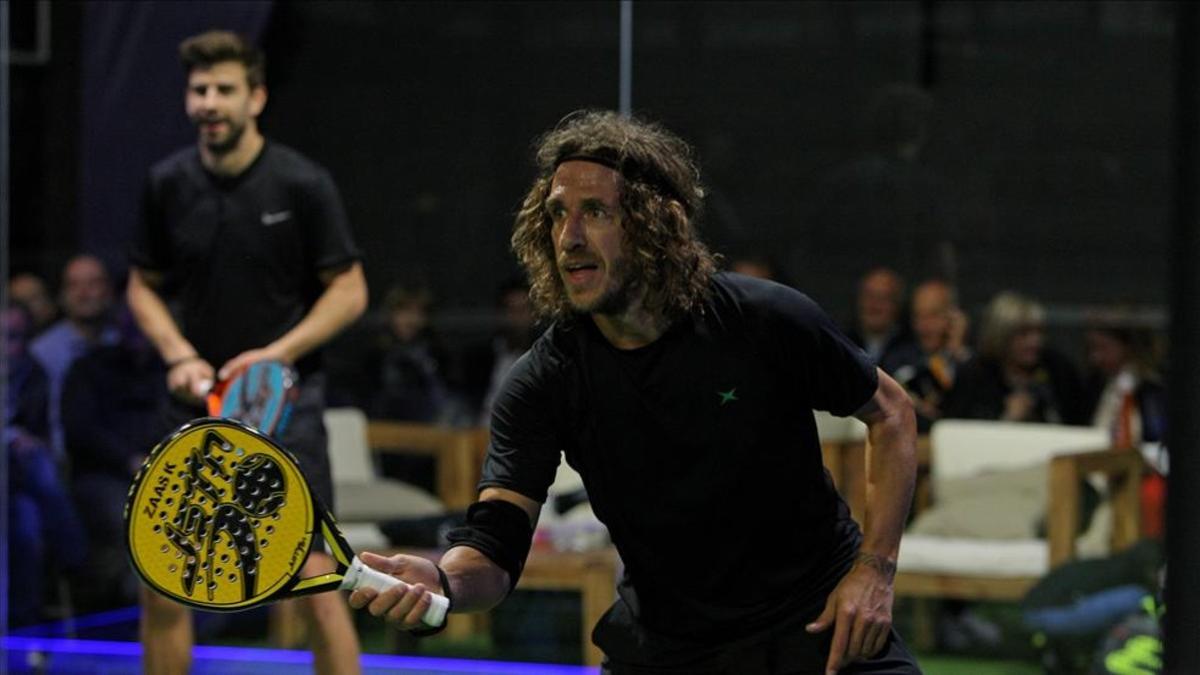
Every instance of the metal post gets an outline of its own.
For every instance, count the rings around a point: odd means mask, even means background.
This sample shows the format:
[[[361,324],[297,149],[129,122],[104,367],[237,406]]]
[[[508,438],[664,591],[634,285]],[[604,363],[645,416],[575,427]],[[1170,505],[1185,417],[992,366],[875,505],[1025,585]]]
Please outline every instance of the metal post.
[[[935,89],[939,82],[940,76],[940,55],[938,49],[939,38],[937,20],[938,9],[937,0],[922,0],[920,7],[921,18],[920,39],[919,72],[918,77],[921,87],[928,91]]]
[[[7,306],[7,280],[9,276],[9,253],[11,249],[9,233],[9,114],[10,102],[9,91],[10,55],[9,32],[9,3],[5,0],[0,5],[0,307]],[[0,443],[0,636],[8,635],[8,592],[10,581],[7,577],[9,532],[8,527],[8,452],[7,443]],[[7,406],[7,364],[0,363],[0,406]],[[7,337],[4,331],[0,331],[0,361],[5,358]],[[6,673],[8,660],[5,650],[0,649],[0,674]]]
[[[621,115],[627,116],[631,115],[632,101],[632,62],[633,40],[632,36],[633,22],[633,5],[632,0],[620,0],[619,76],[619,111]]]
[[[1200,151],[1200,90],[1197,79],[1200,74],[1200,56],[1195,39],[1200,28],[1200,12],[1194,3],[1177,3],[1175,38],[1176,56],[1175,84],[1173,220],[1170,243],[1170,301],[1171,305],[1168,444],[1171,459],[1167,505],[1166,549],[1168,558],[1165,631],[1165,673],[1200,673],[1200,574],[1200,491],[1195,490],[1200,474],[1200,415],[1195,414],[1200,401],[1200,214],[1196,193],[1200,186],[1197,162]]]

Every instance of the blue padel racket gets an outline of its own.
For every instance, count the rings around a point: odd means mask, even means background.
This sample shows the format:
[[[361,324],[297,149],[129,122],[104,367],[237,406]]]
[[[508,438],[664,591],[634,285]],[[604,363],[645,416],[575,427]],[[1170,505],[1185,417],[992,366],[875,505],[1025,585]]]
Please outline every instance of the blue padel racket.
[[[299,377],[294,368],[277,361],[260,361],[252,364],[236,373],[231,379],[221,381],[214,385],[206,398],[209,416],[239,420],[272,437],[279,438],[290,420],[292,406],[298,395]]]

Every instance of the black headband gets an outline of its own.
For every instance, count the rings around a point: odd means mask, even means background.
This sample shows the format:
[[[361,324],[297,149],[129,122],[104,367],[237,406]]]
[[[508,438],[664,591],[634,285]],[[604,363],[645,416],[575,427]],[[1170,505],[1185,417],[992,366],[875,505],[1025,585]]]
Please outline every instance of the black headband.
[[[614,158],[604,156],[596,154],[580,153],[576,153],[558,159],[555,164],[555,170],[562,164],[569,161],[586,161],[603,165],[624,174],[621,163]]]
[[[690,215],[691,209],[688,201],[683,198],[680,192],[671,181],[659,172],[641,165],[626,158],[619,158],[613,153],[600,152],[602,153],[574,153],[559,158],[554,165],[555,170],[564,163],[570,161],[587,161],[605,166],[619,173],[627,180],[645,183],[659,191],[662,195],[679,202]]]

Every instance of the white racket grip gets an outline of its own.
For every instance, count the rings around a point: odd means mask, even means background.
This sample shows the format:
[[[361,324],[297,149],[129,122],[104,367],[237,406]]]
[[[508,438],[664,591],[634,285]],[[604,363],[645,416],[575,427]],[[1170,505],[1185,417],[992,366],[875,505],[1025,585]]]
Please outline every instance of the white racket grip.
[[[343,579],[340,588],[344,590],[356,590],[360,588],[368,588],[381,592],[395,586],[404,584],[404,582],[390,575],[374,569],[362,563],[359,558],[355,555]],[[431,604],[422,618],[422,623],[431,628],[440,627],[445,621],[450,600],[443,596],[430,591]]]

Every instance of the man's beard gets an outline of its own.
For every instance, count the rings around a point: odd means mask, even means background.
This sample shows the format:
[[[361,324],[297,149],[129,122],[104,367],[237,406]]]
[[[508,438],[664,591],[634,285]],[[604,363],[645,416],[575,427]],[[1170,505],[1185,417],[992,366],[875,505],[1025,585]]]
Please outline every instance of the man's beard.
[[[636,279],[637,275],[635,270],[626,258],[620,258],[609,267],[609,285],[596,299],[588,303],[579,303],[570,299],[569,293],[567,298],[572,310],[579,314],[619,315],[629,308],[640,286]]]
[[[232,121],[228,121],[229,127],[229,132],[226,138],[221,141],[213,141],[205,142],[206,147],[213,155],[224,155],[234,150],[237,146],[246,128],[245,124],[236,124]]]
[[[95,329],[103,326],[109,322],[112,305],[109,303],[101,307],[89,307],[77,309],[66,313],[75,324],[91,329]]]

